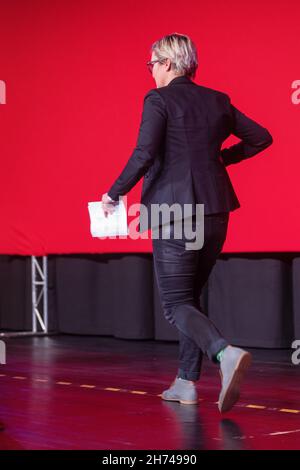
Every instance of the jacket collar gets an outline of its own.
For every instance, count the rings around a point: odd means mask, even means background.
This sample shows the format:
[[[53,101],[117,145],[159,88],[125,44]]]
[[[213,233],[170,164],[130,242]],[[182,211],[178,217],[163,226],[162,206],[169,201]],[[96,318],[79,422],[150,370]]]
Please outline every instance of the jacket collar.
[[[185,75],[181,75],[181,76],[176,77],[171,80],[168,84],[167,86],[171,86],[176,84],[187,83],[193,83],[191,79],[189,77]]]

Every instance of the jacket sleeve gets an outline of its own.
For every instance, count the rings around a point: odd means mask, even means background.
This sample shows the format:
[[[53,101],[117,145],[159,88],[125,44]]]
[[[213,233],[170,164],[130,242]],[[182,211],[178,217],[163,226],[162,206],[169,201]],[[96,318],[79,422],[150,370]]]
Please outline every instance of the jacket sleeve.
[[[121,196],[130,191],[133,187],[147,171],[149,167],[153,164],[160,146],[165,136],[167,117],[167,113],[165,103],[163,99],[155,89],[151,89],[144,97],[144,101],[141,122],[136,147],[135,147],[122,172],[108,191],[108,195],[115,201]]]
[[[241,141],[227,148],[221,150],[221,155],[224,165],[226,166],[230,164],[237,163],[244,159],[250,158],[268,147],[273,143],[273,139],[269,131],[253,120],[248,117],[234,106],[230,103],[230,99],[228,96],[231,116],[231,133],[241,139]]]

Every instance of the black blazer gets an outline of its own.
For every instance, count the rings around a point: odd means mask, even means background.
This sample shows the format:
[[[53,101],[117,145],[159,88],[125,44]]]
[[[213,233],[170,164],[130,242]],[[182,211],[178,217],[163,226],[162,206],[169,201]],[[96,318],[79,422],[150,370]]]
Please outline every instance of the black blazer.
[[[183,204],[192,204],[194,214],[196,202],[204,204],[204,214],[232,211],[241,207],[225,167],[251,157],[271,145],[273,140],[268,130],[244,114],[232,105],[229,96],[222,92],[196,84],[186,76],[179,76],[171,80],[168,85],[150,90],[145,96],[141,122],[136,146],[124,169],[109,190],[108,195],[115,200],[124,195],[144,176],[141,198],[141,202],[148,210],[148,217],[140,219],[138,230],[142,232],[147,229],[157,226],[151,219],[151,204],[170,204],[179,203],[183,210]],[[238,143],[221,150],[222,143],[231,133],[241,139]]]

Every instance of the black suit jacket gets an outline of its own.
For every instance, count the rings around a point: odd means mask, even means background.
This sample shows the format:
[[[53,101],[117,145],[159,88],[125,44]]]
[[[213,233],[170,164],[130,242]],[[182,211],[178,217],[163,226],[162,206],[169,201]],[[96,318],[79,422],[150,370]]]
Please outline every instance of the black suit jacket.
[[[204,204],[204,214],[232,211],[241,207],[225,167],[251,157],[271,145],[273,140],[269,131],[234,107],[228,95],[222,92],[196,84],[186,76],[179,76],[171,80],[167,86],[150,90],[145,96],[141,122],[136,146],[124,169],[109,190],[108,195],[115,200],[124,195],[144,176],[141,198],[141,202],[148,209],[147,218],[144,212],[138,228],[142,232],[149,228],[153,228],[158,225],[151,220],[151,204],[170,204],[179,203],[182,208],[184,204],[192,204],[194,213],[195,204],[200,203]],[[221,150],[222,143],[231,133],[242,139],[236,144]]]

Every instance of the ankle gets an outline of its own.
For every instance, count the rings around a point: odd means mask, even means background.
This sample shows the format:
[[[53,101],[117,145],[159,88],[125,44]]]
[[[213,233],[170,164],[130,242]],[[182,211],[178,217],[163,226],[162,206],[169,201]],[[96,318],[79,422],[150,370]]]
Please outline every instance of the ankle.
[[[216,360],[220,363],[221,363],[225,349],[231,346],[229,345],[227,346],[224,347],[226,348],[223,348],[217,353],[215,357],[216,357]]]
[[[181,380],[185,382],[190,383],[195,385],[196,383],[196,381],[188,380],[189,379],[184,379],[180,377],[177,376],[177,379]]]

